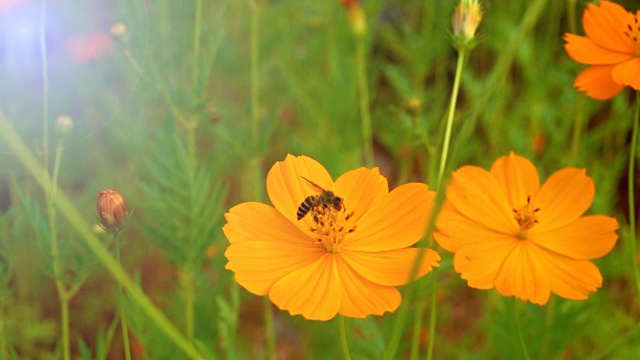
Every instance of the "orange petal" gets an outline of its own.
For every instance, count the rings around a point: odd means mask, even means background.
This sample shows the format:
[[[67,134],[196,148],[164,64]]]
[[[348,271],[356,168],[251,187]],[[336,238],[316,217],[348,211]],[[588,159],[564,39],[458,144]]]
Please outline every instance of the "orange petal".
[[[480,242],[491,241],[496,238],[509,239],[515,238],[516,232],[512,233],[514,235],[501,233],[488,228],[483,225],[473,221],[456,212],[441,210],[436,223],[436,229],[434,236],[439,245],[451,252],[455,252],[460,248],[469,244]]]
[[[350,251],[341,251],[342,259],[358,274],[368,280],[380,285],[389,286],[397,286],[406,284],[411,281],[410,276],[412,271],[420,249],[414,248],[403,249],[373,253]],[[441,258],[436,252],[430,249],[424,249],[421,259],[421,263],[416,272],[414,280],[419,278],[431,271],[433,266],[438,266],[438,262]]]
[[[244,241],[267,240],[277,242],[283,242],[308,246],[313,246],[313,239],[307,236],[293,223],[287,219],[278,211],[274,208],[265,204],[254,202],[246,202],[233,207],[229,211],[225,216],[227,223],[222,229],[231,244]]]
[[[395,287],[381,285],[370,282],[359,275],[341,260],[337,261],[341,287],[340,298],[341,302],[339,312],[342,315],[357,318],[363,318],[369,315],[381,315],[385,312],[394,312],[401,303],[401,295]]]
[[[275,244],[271,241],[246,241],[230,245],[225,252],[228,262],[225,268],[234,272],[236,281],[248,291],[257,295],[266,295],[274,284],[283,277],[302,268],[307,267],[321,256],[326,253],[321,247],[302,247],[283,243]]]
[[[630,86],[636,90],[640,90],[640,58],[636,57],[618,65],[614,67],[612,74],[613,81],[619,84]]]
[[[341,298],[341,278],[338,274],[335,255],[326,253],[307,266],[298,269],[279,279],[270,289],[269,296],[272,302],[282,310],[288,310],[292,316],[299,314],[310,320],[328,320],[334,317],[340,308]]]
[[[593,200],[595,191],[594,185],[592,179],[586,175],[585,169],[567,168],[558,171],[551,175],[542,186],[538,194],[532,202],[536,207],[540,209],[537,215],[538,224],[533,227],[529,232],[533,234],[547,231],[563,227],[578,219],[590,206]]]
[[[232,208],[225,216],[228,222],[222,229],[231,244],[224,253],[228,260],[226,268],[235,272],[238,283],[254,294],[265,295],[273,283],[281,277],[313,261],[324,253],[322,247],[316,245],[313,240],[301,232],[296,226],[286,219],[273,207],[259,203],[242,203]]]
[[[490,172],[496,178],[498,182],[503,188],[508,197],[510,209],[515,209],[519,208],[527,203],[527,198],[533,195],[538,191],[539,185],[539,179],[537,170],[533,164],[526,158],[518,156],[512,152],[507,156],[501,157],[494,162]]]
[[[487,238],[481,241],[466,245],[456,252],[454,259],[454,266],[456,271],[460,273],[462,278],[467,280],[469,286],[474,288],[483,289],[489,289],[494,287],[495,279],[501,267],[504,260],[519,242],[513,237],[504,235],[500,235],[492,238]]]
[[[349,171],[339,177],[335,182],[336,195],[343,198],[346,213],[353,212],[353,221],[356,222],[363,213],[365,213],[370,206],[389,192],[388,185],[386,178],[380,174],[378,168],[370,169],[360,168],[355,170]]]
[[[601,257],[607,254],[614,246],[618,237],[615,231],[619,227],[616,219],[607,216],[597,215],[580,218],[566,226],[542,233],[538,232],[530,234],[530,240],[538,245],[556,253],[562,255],[575,259],[592,259]]]
[[[600,6],[589,4],[583,15],[582,21],[585,32],[587,36],[600,46],[610,50],[629,54],[633,53],[633,42],[624,34],[627,24],[633,24],[633,15],[625,10],[623,7],[613,2],[605,1],[601,1]]]
[[[529,301],[536,304],[544,305],[548,300],[550,296],[550,284],[545,274],[545,270],[540,263],[536,253],[531,253],[531,248],[536,246],[527,241],[519,241],[510,254],[506,257],[501,268],[496,277],[495,282],[496,290],[504,296],[515,296],[520,299]]]
[[[346,237],[342,245],[343,250],[350,250],[370,252],[393,250],[410,246],[416,243],[423,235],[434,204],[435,193],[428,190],[427,185],[419,183],[410,183],[398,187],[375,202],[362,216],[357,223],[357,229]]]
[[[614,66],[612,65],[595,65],[586,69],[578,75],[573,85],[580,91],[585,91],[588,97],[598,100],[607,100],[619,94],[624,89],[624,85],[618,84],[613,81],[612,73]]]
[[[301,204],[308,196],[321,193],[301,177],[303,176],[312,181],[324,189],[330,191],[334,191],[334,186],[331,176],[323,166],[315,160],[305,156],[297,156],[287,155],[284,161],[278,162],[272,167],[267,176],[267,189],[268,195],[273,205],[288,219],[302,230],[306,231],[313,226],[313,220],[309,215],[298,222],[296,214],[297,210]]]
[[[447,199],[462,215],[495,231],[506,233],[516,233],[518,230],[518,226],[513,216],[512,208],[503,188],[497,180],[487,171],[481,168],[473,166],[464,166],[454,172],[447,188]]]
[[[582,300],[587,298],[588,294],[597,290],[602,284],[602,277],[598,269],[592,262],[585,260],[574,260],[548,251],[543,248],[532,245],[530,249],[533,256],[540,262],[540,266],[544,271],[551,287],[551,291],[564,298],[575,300]]]
[[[565,50],[571,59],[579,63],[591,65],[598,65],[617,64],[627,60],[633,57],[632,53],[612,51],[606,48],[601,47],[589,38],[568,33],[564,34],[564,40],[566,41]]]

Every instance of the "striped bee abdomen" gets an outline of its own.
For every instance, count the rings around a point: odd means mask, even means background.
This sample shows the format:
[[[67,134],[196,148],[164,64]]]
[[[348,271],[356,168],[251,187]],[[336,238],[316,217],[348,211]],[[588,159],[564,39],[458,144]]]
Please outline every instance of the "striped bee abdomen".
[[[306,216],[312,208],[313,207],[317,205],[317,200],[318,196],[316,195],[311,195],[306,198],[300,205],[297,211],[297,220],[300,220]]]

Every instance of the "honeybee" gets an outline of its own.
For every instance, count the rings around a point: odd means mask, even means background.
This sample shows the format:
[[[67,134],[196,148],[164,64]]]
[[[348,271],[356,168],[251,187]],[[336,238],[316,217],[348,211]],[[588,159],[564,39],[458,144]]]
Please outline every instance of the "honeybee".
[[[331,191],[327,191],[315,183],[304,177],[302,177],[321,193],[318,195],[310,195],[301,203],[297,211],[297,219],[300,220],[306,216],[310,212],[312,213],[316,222],[318,222],[318,216],[316,208],[319,207],[323,207],[326,209],[332,208],[338,211],[342,210],[343,206],[343,199],[337,196]]]

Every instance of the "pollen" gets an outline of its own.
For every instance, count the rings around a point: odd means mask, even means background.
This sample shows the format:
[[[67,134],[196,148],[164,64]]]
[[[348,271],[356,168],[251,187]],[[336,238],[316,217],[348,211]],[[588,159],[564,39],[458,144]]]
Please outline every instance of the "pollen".
[[[633,16],[633,20],[627,23],[626,27],[624,31],[625,35],[633,42],[634,48],[633,53],[635,57],[640,57],[640,21],[637,14]]]
[[[352,223],[353,212],[346,213],[343,206],[339,211],[332,207],[328,207],[318,206],[315,211],[314,226],[310,229],[316,238],[318,244],[322,244],[327,252],[335,254],[339,252],[346,235],[354,232],[356,228]]]
[[[541,209],[535,207],[531,202],[531,197],[527,196],[526,204],[517,209],[513,208],[514,217],[520,227],[518,234],[518,239],[524,240],[528,238],[528,232],[532,227],[538,223],[537,214]]]

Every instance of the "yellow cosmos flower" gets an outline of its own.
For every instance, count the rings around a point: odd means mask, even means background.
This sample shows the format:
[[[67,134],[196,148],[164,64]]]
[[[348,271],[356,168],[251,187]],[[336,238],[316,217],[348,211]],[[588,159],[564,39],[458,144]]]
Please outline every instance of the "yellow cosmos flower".
[[[587,176],[584,169],[568,168],[557,171],[540,187],[537,169],[526,159],[512,153],[496,160],[490,171],[474,166],[465,166],[454,172],[447,190],[447,201],[438,217],[435,238],[442,247],[454,253],[454,267],[468,283],[470,287],[481,289],[495,288],[502,295],[515,297],[542,305],[548,301],[551,292],[568,299],[582,300],[602,285],[602,277],[597,267],[589,260],[606,255],[613,247],[617,239],[615,231],[618,227],[617,221],[611,217],[599,215],[582,216],[592,203],[595,189],[592,179]]]
[[[223,230],[230,243],[225,253],[228,260],[226,268],[233,271],[237,282],[251,293],[269,296],[270,300],[281,309],[315,320],[328,320],[339,314],[350,317],[361,318],[371,314],[379,315],[396,309],[402,300],[396,286],[408,283],[419,249],[410,247],[422,237],[432,209],[435,195],[425,184],[413,183],[402,185],[389,193],[387,181],[376,169],[361,168],[347,172],[334,181],[323,166],[309,157],[288,155],[284,161],[275,163],[267,175],[267,192],[274,207],[256,202],[243,203],[234,207],[225,215],[227,222]],[[434,251],[426,249],[414,280],[429,272],[441,257]],[[320,203],[321,188],[340,201]],[[302,203],[311,204],[306,214],[298,220],[299,209]]]

